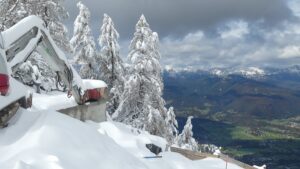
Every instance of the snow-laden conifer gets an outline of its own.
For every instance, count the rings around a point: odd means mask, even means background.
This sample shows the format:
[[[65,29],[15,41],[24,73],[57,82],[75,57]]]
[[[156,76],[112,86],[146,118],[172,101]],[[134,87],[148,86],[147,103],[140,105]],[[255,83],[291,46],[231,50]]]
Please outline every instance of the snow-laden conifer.
[[[151,30],[143,14],[136,25],[136,30],[130,45],[130,52],[128,56],[129,60],[131,61],[132,67],[126,80],[124,91],[121,98],[121,102],[116,114],[118,115],[117,120],[133,125],[135,127],[142,128],[156,135],[165,136],[167,131],[165,122],[166,112],[165,103],[162,97],[163,85],[161,75],[161,67],[159,62],[160,56],[158,48],[158,35]]]
[[[165,120],[167,127],[167,131],[166,138],[168,142],[170,145],[174,144],[177,138],[178,134],[178,123],[176,119],[176,116],[174,112],[174,108],[172,107],[170,107],[167,112],[167,114]]]
[[[198,145],[197,141],[193,138],[193,133],[192,128],[193,130],[192,119],[194,117],[190,116],[189,116],[187,120],[183,130],[181,134],[179,134],[177,142],[178,146],[182,148],[191,150],[196,151],[198,151]]]
[[[0,30],[2,31],[8,29],[19,21],[27,16],[31,15],[35,15],[41,17],[45,21],[46,25],[49,29],[51,36],[58,46],[66,52],[71,52],[71,48],[68,37],[68,29],[64,26],[63,21],[69,17],[69,15],[63,5],[64,0],[2,0],[0,3],[0,26],[1,24]]]
[[[47,92],[53,90],[57,90],[58,88],[56,85],[56,80],[57,76],[56,73],[51,70],[47,63],[44,62],[44,60],[40,54],[36,52],[33,52],[30,58],[25,62],[21,64],[16,71],[13,76],[18,79],[24,84],[35,87],[37,92],[41,93],[40,92],[41,89]]]
[[[112,19],[106,14],[104,14],[103,23],[100,30],[101,34],[99,38],[99,44],[101,47],[101,52],[96,59],[99,66],[99,79],[104,80],[108,84],[109,94],[110,99],[107,103],[107,114],[112,115],[118,107],[120,102],[120,97],[123,91],[124,85],[124,69],[122,60],[121,60],[119,52],[120,48],[118,42],[119,35],[114,26]]]
[[[84,78],[93,78],[94,74],[94,62],[96,54],[95,44],[89,24],[90,16],[90,12],[88,8],[81,2],[77,2],[77,6],[79,9],[79,14],[76,18],[74,24],[74,32],[71,41],[75,54],[75,62],[82,65],[80,72],[81,77]]]

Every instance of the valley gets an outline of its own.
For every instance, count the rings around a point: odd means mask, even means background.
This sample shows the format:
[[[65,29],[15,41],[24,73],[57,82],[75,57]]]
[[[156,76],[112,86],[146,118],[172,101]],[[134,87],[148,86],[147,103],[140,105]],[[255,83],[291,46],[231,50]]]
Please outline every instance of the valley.
[[[223,152],[239,160],[252,165],[256,164],[260,165],[267,164],[268,168],[277,169],[288,167],[294,169],[298,168],[300,159],[300,103],[299,91],[296,86],[300,83],[296,75],[291,75],[289,80],[279,78],[287,78],[290,76],[275,74],[256,79],[238,75],[230,75],[222,77],[202,72],[188,72],[172,73],[164,72],[165,91],[164,95],[169,105],[174,105],[178,119],[180,131],[185,122],[185,117],[192,115],[196,118],[193,121],[194,135],[200,144],[213,144],[223,147]],[[286,84],[294,84],[292,88]]]

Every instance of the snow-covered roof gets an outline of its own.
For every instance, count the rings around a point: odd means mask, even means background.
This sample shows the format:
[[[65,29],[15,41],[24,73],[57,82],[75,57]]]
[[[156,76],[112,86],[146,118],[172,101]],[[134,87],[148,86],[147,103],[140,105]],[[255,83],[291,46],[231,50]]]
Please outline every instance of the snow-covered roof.
[[[102,88],[106,88],[107,86],[107,85],[104,81],[98,80],[83,79],[83,81],[82,79],[84,87],[86,90],[91,89]]]

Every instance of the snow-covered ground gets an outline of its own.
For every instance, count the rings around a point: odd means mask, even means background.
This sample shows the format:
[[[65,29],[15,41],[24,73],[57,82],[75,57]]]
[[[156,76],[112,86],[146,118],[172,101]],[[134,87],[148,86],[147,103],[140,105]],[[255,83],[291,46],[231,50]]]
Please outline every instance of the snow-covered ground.
[[[158,169],[197,169],[201,168],[206,169],[223,169],[225,166],[225,162],[219,159],[208,158],[203,160],[196,161],[192,161],[179,154],[170,152],[162,152],[162,158],[150,159],[145,159],[144,156],[154,156],[145,146],[146,143],[153,143],[165,148],[165,140],[159,137],[150,135],[146,132],[137,130],[123,124],[113,122],[95,123],[90,121],[85,123],[54,111],[48,110],[19,110],[17,114],[11,121],[9,127],[0,130],[0,169],[93,169],[97,168],[114,169]],[[229,169],[239,169],[241,168],[229,163]]]
[[[58,110],[72,107],[77,106],[77,104],[74,98],[75,97],[72,97],[68,98],[67,94],[63,92],[53,91],[55,92],[50,92],[46,94],[41,94],[33,93],[33,104],[32,109],[39,110]]]
[[[161,147],[165,151],[166,142],[164,139],[119,123],[113,122],[96,123],[91,121],[83,122],[58,112],[56,110],[74,106],[76,105],[74,98],[68,98],[66,93],[57,92],[53,92],[49,94],[38,94],[34,93],[33,106],[30,110],[20,109],[14,117],[10,120],[8,128],[0,129],[0,169],[93,169],[97,168],[112,169],[200,169],[223,169],[225,166],[225,162],[219,159],[209,158],[197,161],[192,161],[179,154],[171,152],[161,152],[162,158],[149,159],[144,157],[155,156],[144,146],[150,142]],[[237,165],[229,164],[228,169],[241,169]]]

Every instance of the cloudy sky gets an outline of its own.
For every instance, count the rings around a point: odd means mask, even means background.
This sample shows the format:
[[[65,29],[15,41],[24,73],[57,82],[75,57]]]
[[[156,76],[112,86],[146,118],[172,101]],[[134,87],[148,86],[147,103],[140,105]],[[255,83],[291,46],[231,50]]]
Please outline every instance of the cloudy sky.
[[[300,63],[300,0],[81,0],[90,10],[92,15],[91,20],[91,26],[96,40],[99,35],[99,31],[102,20],[103,14],[106,13],[111,16],[120,35],[121,54],[125,59],[128,52],[129,43],[134,31],[134,27],[141,13],[145,15],[153,31],[157,32],[160,36],[162,59],[163,65],[169,65],[180,68],[190,67],[199,68],[226,67],[247,67],[252,66],[263,67],[270,66],[283,67]],[[73,23],[78,13],[75,0],[65,0],[66,7],[69,12],[70,16],[66,23],[72,35]]]

